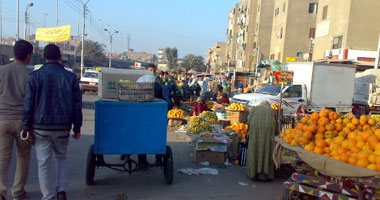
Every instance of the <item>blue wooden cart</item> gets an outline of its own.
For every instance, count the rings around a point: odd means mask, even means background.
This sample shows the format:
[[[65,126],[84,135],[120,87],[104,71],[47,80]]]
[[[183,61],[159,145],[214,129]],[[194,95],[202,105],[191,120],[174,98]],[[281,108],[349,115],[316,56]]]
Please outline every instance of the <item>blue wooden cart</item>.
[[[136,154],[151,154],[162,155],[162,161],[148,167],[159,167],[163,168],[164,175],[164,179],[167,184],[171,184],[173,180],[173,160],[171,148],[167,144],[167,102],[159,100],[151,102],[116,102],[99,100],[95,102],[95,136],[94,143],[90,146],[87,159],[86,178],[86,183],[90,185],[94,184],[95,169],[98,167],[107,167],[116,170],[132,173],[140,170],[136,161],[129,156]],[[106,163],[104,159],[104,155],[121,155],[122,162],[114,164]]]

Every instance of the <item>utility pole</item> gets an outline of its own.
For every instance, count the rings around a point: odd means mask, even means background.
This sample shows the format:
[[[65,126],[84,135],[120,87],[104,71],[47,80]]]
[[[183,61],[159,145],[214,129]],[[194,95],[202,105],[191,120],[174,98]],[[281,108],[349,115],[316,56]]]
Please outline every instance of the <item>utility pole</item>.
[[[79,28],[80,30],[80,3],[78,0],[78,9],[77,24],[77,36],[75,44],[74,59],[74,64],[78,63],[77,62],[77,51],[79,43],[80,32]]]
[[[85,25],[86,9],[86,5],[88,4],[89,0],[85,1],[87,2],[85,3],[84,4],[82,0],[79,1],[82,3],[83,7],[83,20],[82,33],[82,37],[81,54],[81,76],[83,75],[84,61],[84,45],[85,29]]]
[[[46,28],[46,16],[49,14],[45,13],[44,18],[44,28]]]
[[[260,55],[260,48],[258,45],[256,55],[257,60],[256,58],[255,76],[255,79],[257,79],[257,75],[258,69],[260,58],[259,59]]]
[[[28,32],[27,32],[29,20],[28,10],[29,10],[32,5],[33,7],[33,3],[32,2],[28,4],[27,3],[27,7],[25,13],[25,18],[24,22],[25,20],[24,33],[24,40],[28,40]]]
[[[379,39],[377,53],[376,57],[375,64],[374,68],[377,69],[378,69],[379,65],[379,61],[380,47],[380,36],[379,34]]]
[[[16,31],[16,41],[20,40],[19,39],[19,0],[17,0],[17,16]]]
[[[56,0],[56,27],[58,27],[58,0]]]
[[[89,15],[90,22],[89,33],[89,40],[91,40],[91,36],[92,26],[92,22],[91,15]]]
[[[104,41],[103,36],[103,29],[104,31],[103,27],[103,23],[102,19],[99,19],[100,22],[101,20],[101,26],[102,30],[101,28],[102,32],[101,36],[102,38],[101,43],[103,46]]]
[[[113,35],[118,33],[118,31],[111,32],[107,29],[104,29],[104,31],[105,31],[109,34],[110,38],[110,46],[109,61],[109,68],[111,68],[112,64],[112,46],[113,40],[112,42],[113,38]]]
[[[2,0],[0,0],[0,44],[4,43],[3,42],[2,35]]]
[[[127,39],[128,43],[127,47],[127,51],[130,51],[130,44],[131,36],[128,32]]]

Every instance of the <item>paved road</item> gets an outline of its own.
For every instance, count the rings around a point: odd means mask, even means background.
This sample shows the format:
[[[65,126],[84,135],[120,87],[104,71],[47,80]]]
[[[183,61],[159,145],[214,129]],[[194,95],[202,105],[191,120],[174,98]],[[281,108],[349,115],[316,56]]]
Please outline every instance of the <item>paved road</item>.
[[[175,171],[173,184],[169,186],[163,183],[163,173],[161,169],[152,169],[145,172],[140,172],[130,175],[104,168],[100,168],[96,170],[95,181],[95,186],[85,186],[85,173],[87,153],[89,145],[93,143],[94,125],[94,102],[98,96],[86,94],[83,98],[83,104],[84,122],[81,139],[78,141],[71,139],[68,152],[69,166],[69,185],[68,198],[72,200],[118,200],[126,199],[133,200],[137,199],[158,200],[167,200],[171,199],[186,200],[200,200],[207,199],[228,200],[235,199],[250,200],[254,199],[261,200],[275,200],[281,198],[282,188],[282,184],[285,180],[286,176],[271,182],[260,182],[248,180],[245,175],[245,169],[239,166],[229,166],[225,169],[219,169],[219,175],[215,176],[208,175],[198,176],[189,176],[181,174]],[[188,168],[201,168],[192,162],[192,149],[185,134],[178,132],[168,132],[168,144],[172,147],[174,155],[174,163],[175,169]],[[35,152],[33,150],[30,171],[30,176],[26,188],[29,200],[37,200],[41,198],[38,182]],[[105,161],[112,162],[120,162],[117,156],[108,156]],[[15,162],[13,159],[10,168],[12,173],[9,182],[13,181],[13,177],[15,166]],[[242,186],[237,182],[244,182],[250,184],[247,186]],[[148,158],[153,162],[154,158]]]

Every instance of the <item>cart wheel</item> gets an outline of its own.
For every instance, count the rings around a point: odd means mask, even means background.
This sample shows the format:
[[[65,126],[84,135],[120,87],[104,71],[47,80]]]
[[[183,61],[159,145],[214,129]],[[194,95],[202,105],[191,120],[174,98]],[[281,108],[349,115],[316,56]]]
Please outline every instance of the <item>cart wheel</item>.
[[[93,185],[94,183],[95,170],[96,164],[96,156],[94,152],[94,144],[91,144],[89,149],[88,152],[87,160],[86,175],[86,184],[89,185]]]
[[[163,158],[163,167],[165,182],[166,184],[171,185],[173,181],[173,160],[172,151],[170,146],[167,146],[166,149],[166,153]]]
[[[292,200],[293,198],[291,196],[292,190],[289,189],[285,187],[284,186],[282,194],[282,198],[280,199],[285,200]]]

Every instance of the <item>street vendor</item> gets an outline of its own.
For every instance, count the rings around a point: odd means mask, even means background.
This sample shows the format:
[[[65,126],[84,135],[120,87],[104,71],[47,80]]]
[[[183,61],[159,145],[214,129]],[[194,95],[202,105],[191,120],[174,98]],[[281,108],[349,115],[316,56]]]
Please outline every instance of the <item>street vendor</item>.
[[[275,110],[271,108],[269,103],[267,101],[263,101],[257,106],[251,108],[248,119],[249,127],[248,152],[246,168],[246,173],[248,177],[252,179],[263,180],[274,180],[274,162],[272,158],[272,153],[274,146],[272,139],[272,137],[276,135],[277,128],[276,123],[277,114]]]
[[[305,116],[306,113],[307,115],[306,106],[304,104],[300,104],[300,105],[297,110],[297,116]]]
[[[220,98],[218,102],[220,103],[218,104],[230,104],[230,102],[227,94],[225,93],[223,93],[222,98]]]
[[[206,102],[203,98],[200,98],[198,101],[198,102],[194,107],[192,111],[190,112],[190,116],[196,116],[200,115],[203,111],[207,111],[208,109]]]

